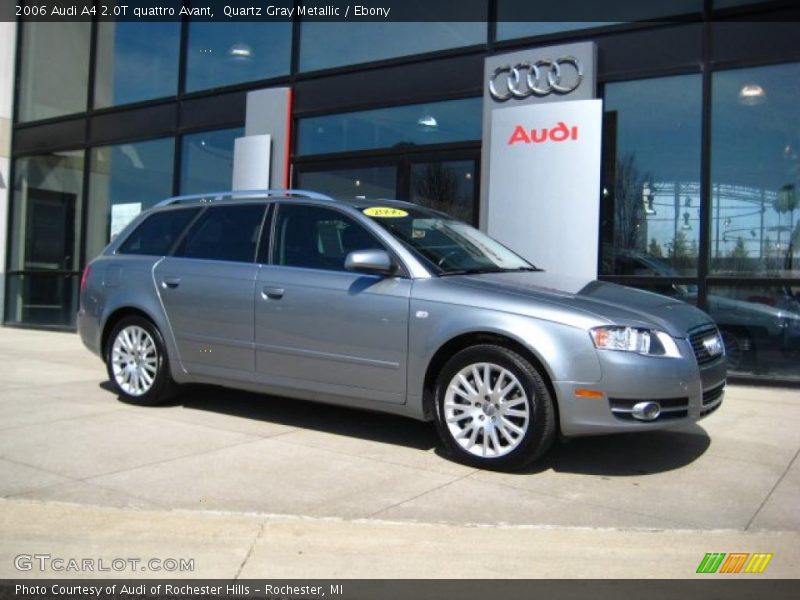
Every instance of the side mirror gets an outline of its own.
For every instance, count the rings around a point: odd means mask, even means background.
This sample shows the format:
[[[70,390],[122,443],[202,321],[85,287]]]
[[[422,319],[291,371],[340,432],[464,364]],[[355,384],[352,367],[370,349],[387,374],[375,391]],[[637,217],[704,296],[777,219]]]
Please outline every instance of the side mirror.
[[[347,256],[345,262],[345,267],[347,270],[377,275],[385,276],[394,274],[397,270],[397,266],[386,251],[375,249],[369,250],[359,250],[350,252]]]

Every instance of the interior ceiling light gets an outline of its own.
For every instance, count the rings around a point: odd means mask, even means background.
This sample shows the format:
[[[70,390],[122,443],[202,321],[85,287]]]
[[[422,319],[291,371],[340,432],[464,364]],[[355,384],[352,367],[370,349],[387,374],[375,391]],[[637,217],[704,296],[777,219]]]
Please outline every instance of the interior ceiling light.
[[[229,49],[228,53],[231,58],[238,61],[244,61],[251,60],[253,56],[253,52],[252,48],[248,45],[243,43],[236,43]]]
[[[747,84],[741,87],[739,94],[739,100],[741,104],[748,106],[752,106],[760,104],[766,100],[765,91],[759,84]]]
[[[438,129],[438,123],[436,119],[432,114],[426,113],[417,120],[417,126],[421,128],[425,131],[434,131]]]

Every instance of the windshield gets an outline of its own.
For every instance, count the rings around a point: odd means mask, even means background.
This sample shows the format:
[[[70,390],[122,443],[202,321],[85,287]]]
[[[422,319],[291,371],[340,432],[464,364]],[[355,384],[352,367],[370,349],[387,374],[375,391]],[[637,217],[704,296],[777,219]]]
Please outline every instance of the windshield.
[[[432,271],[439,275],[447,275],[512,271],[534,271],[538,269],[499,243],[473,227],[440,213],[420,208],[370,206],[361,208],[362,212],[417,254]]]

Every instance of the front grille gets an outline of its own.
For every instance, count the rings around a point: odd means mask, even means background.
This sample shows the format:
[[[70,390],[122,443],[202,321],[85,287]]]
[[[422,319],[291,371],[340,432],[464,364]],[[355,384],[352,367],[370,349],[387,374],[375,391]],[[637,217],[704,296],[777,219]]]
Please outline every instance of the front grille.
[[[677,398],[653,400],[635,399],[622,399],[610,398],[610,405],[612,413],[617,419],[628,421],[634,421],[644,423],[651,423],[674,419],[684,418],[688,416],[688,410],[689,398]],[[657,418],[651,421],[640,421],[632,416],[632,410],[634,405],[648,401],[653,401],[658,403],[661,407],[661,413]]]
[[[702,366],[710,363],[722,357],[722,355],[711,355],[704,346],[703,341],[712,335],[720,335],[715,325],[710,325],[689,333],[689,340],[696,358],[698,365]]]
[[[724,392],[725,385],[724,383],[703,392],[702,401],[702,408],[700,414],[701,418],[715,411],[721,406]]]

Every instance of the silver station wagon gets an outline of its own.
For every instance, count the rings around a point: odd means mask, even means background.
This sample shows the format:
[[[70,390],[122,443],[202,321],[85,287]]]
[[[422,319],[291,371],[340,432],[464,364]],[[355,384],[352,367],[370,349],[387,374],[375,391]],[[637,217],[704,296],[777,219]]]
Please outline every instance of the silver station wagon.
[[[584,282],[569,291],[552,290],[551,277],[478,230],[438,212],[413,204],[388,200],[336,200],[310,192],[283,190],[213,194],[169,199],[137,217],[83,272],[78,327],[84,345],[104,359],[110,379],[123,400],[152,406],[169,398],[181,383],[204,383],[397,414],[435,423],[446,450],[458,461],[485,468],[517,469],[545,454],[559,434],[564,437],[664,429],[693,423],[721,406],[726,375],[725,351],[716,325],[705,313],[679,300],[599,281]]]

